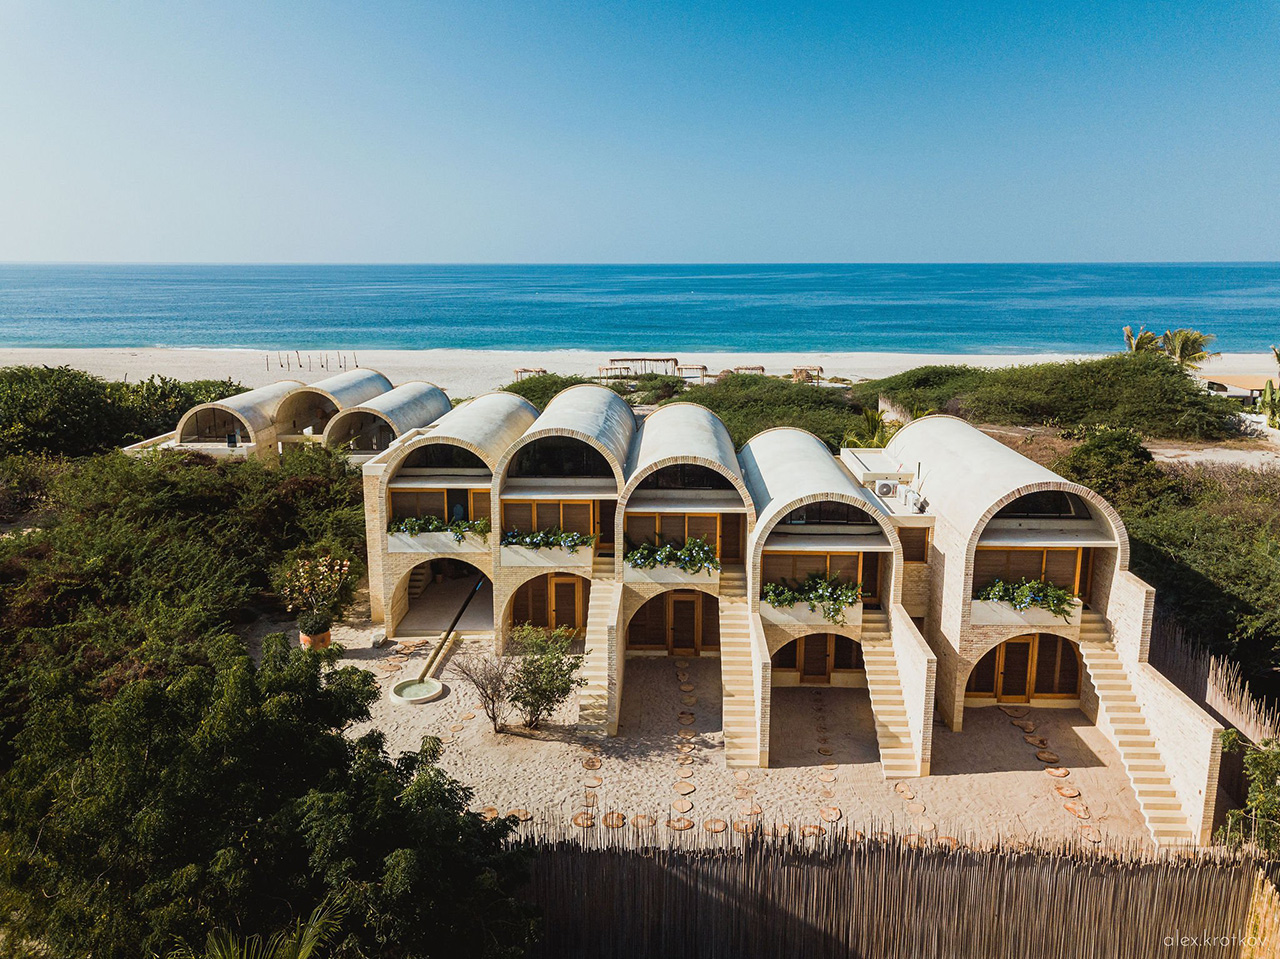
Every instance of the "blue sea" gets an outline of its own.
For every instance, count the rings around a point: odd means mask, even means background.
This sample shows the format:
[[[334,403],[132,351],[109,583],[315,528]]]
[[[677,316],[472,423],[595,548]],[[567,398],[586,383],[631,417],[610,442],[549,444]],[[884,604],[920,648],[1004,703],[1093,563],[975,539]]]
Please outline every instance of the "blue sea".
[[[527,266],[368,265],[0,265],[0,347],[231,347],[277,349],[585,349],[611,351],[849,351],[975,353],[1114,350],[1122,346],[1121,327],[1194,328],[1215,334],[1219,351],[1259,351],[1280,340],[1280,263],[1208,264],[944,265],[605,265]]]

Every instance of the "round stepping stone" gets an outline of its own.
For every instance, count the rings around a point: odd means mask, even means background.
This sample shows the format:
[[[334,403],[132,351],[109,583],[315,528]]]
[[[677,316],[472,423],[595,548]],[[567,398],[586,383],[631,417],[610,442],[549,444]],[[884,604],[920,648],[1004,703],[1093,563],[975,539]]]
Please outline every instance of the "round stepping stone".
[[[833,823],[839,821],[842,816],[842,812],[838,807],[832,806],[820,808],[819,813],[820,817],[827,823]]]
[[[615,811],[605,814],[602,818],[602,823],[608,828],[615,829],[623,827],[627,823],[627,818],[624,814]]]
[[[692,693],[695,688],[693,684],[685,682],[681,684],[679,688],[682,693]]]
[[[695,772],[691,769],[683,769],[678,771],[679,777],[683,779],[691,779]]]
[[[682,696],[681,699],[682,704],[688,706],[694,706],[697,702],[697,697],[691,694]]]
[[[594,807],[598,804],[597,795],[595,792],[589,790],[584,793],[584,806],[590,808]]]
[[[1032,721],[1025,719],[1014,719],[1010,721],[1012,725],[1020,729],[1025,733],[1030,733],[1035,731],[1036,725]]]
[[[815,837],[825,835],[826,831],[824,827],[816,824],[808,824],[801,826],[800,832],[803,837]]]
[[[572,817],[572,823],[580,828],[586,829],[593,828],[595,824],[594,816],[591,813],[583,811],[576,814]]]
[[[903,781],[897,781],[894,786],[894,790],[907,801],[914,799],[914,794],[910,787]]]
[[[727,823],[721,819],[708,819],[703,825],[704,830],[710,833],[716,834],[723,833],[728,827]]]
[[[1058,795],[1067,799],[1073,799],[1080,796],[1080,791],[1074,787],[1064,784],[1060,784],[1054,787]]]
[[[496,819],[500,814],[498,809],[493,806],[482,807],[481,814],[485,820],[490,820]]]
[[[918,823],[918,828],[921,833],[933,833],[936,829],[936,823],[926,819],[921,819]]]
[[[687,766],[688,765],[692,765],[695,761],[693,757],[689,755],[684,755],[679,757],[678,764]]]
[[[745,782],[749,780],[751,774],[746,770],[741,769],[734,772],[734,778],[741,782]]]
[[[1027,734],[1023,737],[1025,742],[1040,749],[1044,749],[1048,747],[1048,741],[1042,737],[1034,735]]]
[[[759,804],[754,802],[739,809],[739,814],[744,817],[752,817],[762,815],[762,809]]]
[[[1044,770],[1050,776],[1056,778],[1067,778],[1070,774],[1070,770],[1063,767],[1049,767]]]
[[[688,795],[695,791],[696,787],[692,783],[685,781],[679,781],[672,786],[673,790],[680,795]]]
[[[693,752],[695,748],[692,744],[684,743],[679,743],[675,748],[681,753],[688,754]]]
[[[790,831],[789,824],[783,823],[778,823],[767,827],[764,831],[766,835],[777,837],[782,837],[788,835]]]
[[[754,797],[756,791],[754,789],[747,787],[740,787],[734,791],[734,798],[741,800],[750,799]]]
[[[741,834],[750,834],[755,832],[758,827],[758,823],[753,820],[740,820],[733,821],[732,826],[733,830]]]
[[[954,850],[958,848],[959,844],[958,840],[954,837],[948,836],[939,836],[934,839],[936,844],[948,846],[950,849]]]
[[[836,770],[838,767],[838,765],[834,763],[822,763],[822,768],[826,770]]]
[[[817,738],[817,742],[820,744],[825,745],[829,743],[829,738],[824,736]]]
[[[835,797],[835,794],[833,790],[829,788],[824,788],[819,790],[818,796],[823,799],[831,799]]]
[[[686,813],[692,810],[694,804],[687,799],[679,799],[672,803],[672,808],[678,813]]]
[[[695,721],[695,717],[691,715],[681,715],[678,720],[679,724],[686,726],[692,725]]]
[[[1091,818],[1090,810],[1084,802],[1077,800],[1072,800],[1063,804],[1066,811],[1080,820],[1087,820]]]
[[[815,732],[818,734],[826,734],[828,731],[828,727],[823,724],[817,724],[815,727]]]
[[[685,817],[673,819],[669,819],[666,824],[668,828],[677,831],[685,831],[692,828],[694,824],[693,821]]]
[[[1017,706],[1010,706],[1002,705],[997,707],[1008,716],[1015,718],[1022,718],[1028,715],[1028,708]]]
[[[1060,757],[1055,753],[1047,749],[1041,749],[1036,752],[1036,756],[1040,761],[1051,764],[1055,764],[1060,761]]]
[[[833,755],[833,750],[828,746],[820,746],[817,750],[818,754],[825,756],[829,756]]]
[[[438,738],[442,745],[446,745],[451,744],[455,741],[455,737],[451,735],[444,735]]]
[[[506,816],[516,818],[521,822],[526,822],[532,819],[532,814],[526,809],[517,807],[508,810]]]
[[[584,786],[591,788],[596,788],[603,784],[603,779],[597,776],[593,776],[584,780]]]
[[[677,659],[675,664],[678,668],[683,669],[688,667],[690,663],[687,659]]]
[[[1090,823],[1081,823],[1081,835],[1088,841],[1096,844],[1102,842],[1102,834],[1098,827]]]
[[[835,774],[828,772],[823,772],[818,775],[819,781],[825,783],[833,783],[836,779]]]
[[[583,768],[590,770],[597,770],[601,768],[602,762],[599,757],[592,756],[583,760],[582,763]]]
[[[475,719],[475,713],[469,712],[459,717],[463,721],[469,721]]]
[[[452,732],[458,732],[464,730],[465,726],[461,724],[454,724],[449,727]]]
[[[925,804],[918,802],[909,802],[906,807],[909,814],[914,815],[918,815],[923,813],[927,810]]]
[[[683,683],[689,681],[689,675],[687,671],[683,670],[677,670],[676,676],[678,681]]]
[[[696,734],[694,731],[686,728],[683,728],[678,731],[678,736],[682,738],[689,739],[693,738]]]
[[[631,818],[631,824],[638,829],[646,829],[654,827],[658,820],[654,817],[642,814],[638,814]]]

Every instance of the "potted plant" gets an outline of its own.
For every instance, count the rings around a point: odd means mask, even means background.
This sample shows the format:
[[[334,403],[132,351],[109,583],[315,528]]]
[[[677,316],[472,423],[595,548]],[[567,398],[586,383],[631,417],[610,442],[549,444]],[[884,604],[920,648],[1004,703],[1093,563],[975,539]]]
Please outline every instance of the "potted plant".
[[[331,641],[331,635],[332,617],[327,613],[316,610],[305,610],[297,616],[300,644],[304,649],[318,650],[328,648]]]
[[[324,649],[330,644],[332,624],[352,598],[354,587],[351,560],[332,555],[308,556],[295,554],[276,569],[275,586],[290,611],[298,614],[297,620],[301,646],[310,649]]]

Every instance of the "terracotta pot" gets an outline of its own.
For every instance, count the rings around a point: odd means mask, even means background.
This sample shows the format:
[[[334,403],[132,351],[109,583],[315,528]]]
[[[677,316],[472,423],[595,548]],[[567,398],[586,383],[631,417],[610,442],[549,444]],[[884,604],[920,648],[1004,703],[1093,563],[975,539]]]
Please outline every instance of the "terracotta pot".
[[[315,650],[321,650],[329,647],[331,640],[331,631],[327,630],[314,636],[310,636],[300,632],[299,637],[301,646],[306,649]]]

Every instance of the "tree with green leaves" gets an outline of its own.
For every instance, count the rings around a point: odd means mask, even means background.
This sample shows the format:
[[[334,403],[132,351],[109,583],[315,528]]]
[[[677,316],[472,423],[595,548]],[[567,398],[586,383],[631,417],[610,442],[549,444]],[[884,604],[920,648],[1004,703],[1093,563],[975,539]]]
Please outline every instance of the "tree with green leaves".
[[[1135,333],[1131,326],[1125,326],[1123,330],[1127,352],[1135,353],[1159,353],[1164,349],[1160,338],[1157,334],[1142,327]]]
[[[1208,347],[1216,337],[1193,329],[1182,328],[1167,331],[1161,339],[1163,351],[1183,369],[1196,369],[1210,358],[1220,355],[1209,351]]]
[[[1257,744],[1251,743],[1236,730],[1230,729],[1222,734],[1224,752],[1243,751],[1243,764],[1249,787],[1244,807],[1227,811],[1227,821],[1220,831],[1219,840],[1234,845],[1252,845],[1273,857],[1280,854],[1280,741],[1265,740]]]
[[[888,420],[882,410],[867,408],[862,411],[861,417],[855,420],[843,438],[842,445],[851,447],[868,448],[883,448],[902,426],[900,422]]]
[[[209,932],[202,948],[193,948],[185,943],[168,954],[167,959],[314,959],[319,959],[318,951],[330,943],[341,927],[344,911],[336,898],[330,897],[315,908],[306,920],[299,920],[290,930],[277,932],[268,939],[259,934],[243,937],[226,928]]]
[[[573,691],[585,685],[587,681],[579,675],[584,657],[569,652],[575,631],[565,627],[550,629],[524,624],[514,627],[507,641],[516,655],[517,661],[509,682],[509,699],[520,711],[526,728],[536,728],[572,695]]]

